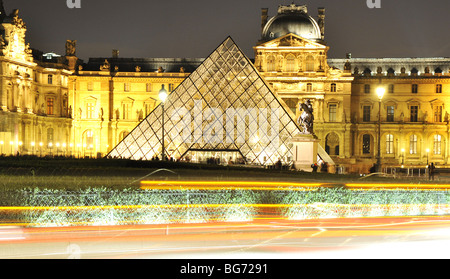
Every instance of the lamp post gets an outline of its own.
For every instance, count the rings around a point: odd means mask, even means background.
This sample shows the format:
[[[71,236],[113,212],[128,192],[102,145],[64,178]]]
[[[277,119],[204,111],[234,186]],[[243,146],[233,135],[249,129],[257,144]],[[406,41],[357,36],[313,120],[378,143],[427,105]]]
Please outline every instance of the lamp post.
[[[385,93],[385,88],[383,87],[378,87],[377,90],[376,90],[379,101],[379,106],[378,125],[378,147],[377,166],[377,172],[381,172],[381,105],[382,99]]]
[[[164,122],[165,122],[164,118],[165,112],[164,104],[167,98],[168,94],[164,87],[164,85],[162,85],[162,87],[160,91],[159,92],[159,98],[161,102],[162,108],[162,161],[165,161],[165,138],[164,140],[165,135]]]
[[[35,154],[35,142],[31,142],[32,152],[33,157]]]
[[[401,150],[402,154],[402,168],[404,164],[405,151],[406,150],[402,148]]]

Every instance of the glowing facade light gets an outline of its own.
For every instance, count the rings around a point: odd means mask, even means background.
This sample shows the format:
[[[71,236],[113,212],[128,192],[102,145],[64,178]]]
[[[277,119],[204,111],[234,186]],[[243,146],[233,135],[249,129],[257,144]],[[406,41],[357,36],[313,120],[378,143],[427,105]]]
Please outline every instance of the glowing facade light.
[[[385,91],[386,91],[384,87],[378,87],[376,91],[377,95],[380,101],[381,99],[382,101],[383,95],[384,97]]]

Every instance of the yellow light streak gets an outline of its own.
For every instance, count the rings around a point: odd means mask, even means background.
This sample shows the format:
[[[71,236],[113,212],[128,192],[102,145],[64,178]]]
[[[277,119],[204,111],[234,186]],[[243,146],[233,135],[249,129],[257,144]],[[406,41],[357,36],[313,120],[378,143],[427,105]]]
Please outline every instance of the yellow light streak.
[[[395,183],[391,184],[373,183],[349,183],[344,185],[347,186],[345,187],[352,189],[352,190],[356,188],[362,189],[377,190],[384,190],[388,189],[395,190],[399,189],[406,190],[441,190],[445,189],[446,190],[450,189],[450,184],[409,184]]]
[[[246,181],[141,181],[141,189],[146,190],[261,190],[265,191],[288,190],[299,191],[312,190],[310,188],[317,188],[325,185],[321,183],[312,183],[278,182],[268,182]]]

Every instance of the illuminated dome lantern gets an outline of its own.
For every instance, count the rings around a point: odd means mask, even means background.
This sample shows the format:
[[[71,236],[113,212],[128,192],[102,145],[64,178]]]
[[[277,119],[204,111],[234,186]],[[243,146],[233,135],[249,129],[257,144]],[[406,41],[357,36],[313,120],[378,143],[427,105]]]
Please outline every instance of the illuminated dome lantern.
[[[306,6],[298,6],[294,4],[287,6],[279,6],[278,10],[278,14],[266,22],[267,17],[263,17],[262,41],[269,41],[283,36],[292,33],[294,34],[310,40],[319,42],[323,41],[323,29],[324,9],[319,9],[319,23],[310,16],[308,14]]]

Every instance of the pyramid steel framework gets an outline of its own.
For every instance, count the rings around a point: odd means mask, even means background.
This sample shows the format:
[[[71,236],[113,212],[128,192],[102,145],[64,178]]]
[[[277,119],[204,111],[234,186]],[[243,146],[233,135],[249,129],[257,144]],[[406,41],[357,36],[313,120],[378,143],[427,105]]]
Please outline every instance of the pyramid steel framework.
[[[215,51],[168,96],[164,106],[165,153],[170,157],[176,159],[188,159],[190,151],[203,152],[233,152],[240,155],[245,163],[266,165],[275,163],[279,160],[285,163],[291,162],[292,156],[292,145],[289,141],[301,131],[289,113],[289,108],[277,97],[259,74],[252,63],[229,36]],[[107,155],[111,158],[123,158],[137,160],[150,160],[156,156],[160,157],[162,152],[162,119],[163,107],[159,105]]]

